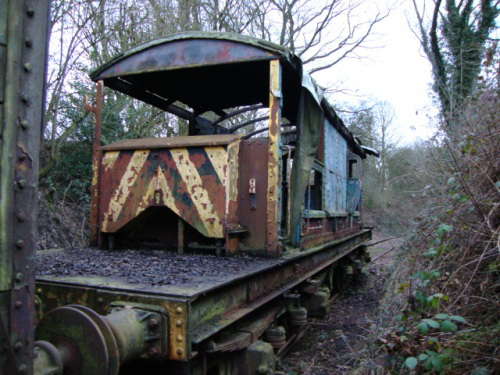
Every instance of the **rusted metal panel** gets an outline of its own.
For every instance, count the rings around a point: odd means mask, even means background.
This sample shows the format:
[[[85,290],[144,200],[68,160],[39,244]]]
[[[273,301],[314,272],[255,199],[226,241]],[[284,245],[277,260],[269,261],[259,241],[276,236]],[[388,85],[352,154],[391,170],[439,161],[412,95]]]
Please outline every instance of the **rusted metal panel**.
[[[171,69],[197,66],[201,65],[239,62],[255,60],[270,59],[277,56],[265,50],[249,45],[226,40],[195,39],[176,41],[156,45],[126,57],[99,73],[99,76],[93,79],[102,79],[112,77]]]
[[[86,102],[85,108],[92,111],[95,116],[95,126],[94,133],[92,174],[91,197],[91,208],[90,231],[90,245],[98,245],[99,239],[99,215],[100,209],[99,205],[100,181],[100,168],[102,155],[100,150],[101,144],[102,111],[103,103],[103,82],[99,81],[97,84],[97,90],[96,103],[95,107],[89,107]]]
[[[353,217],[347,213],[335,213],[328,216],[320,217],[314,217],[308,220],[307,215],[302,220],[302,229],[301,248],[305,249],[327,243],[334,240],[338,240],[354,234],[360,231],[360,225],[357,217]]]
[[[167,207],[205,236],[215,238],[224,238],[224,227],[227,213],[231,216],[230,221],[235,219],[234,209],[227,200],[228,196],[233,198],[238,195],[234,183],[229,181],[238,177],[230,175],[236,170],[231,166],[238,161],[228,155],[237,144],[233,143],[229,148],[219,146],[166,148],[157,150],[137,150],[105,151],[102,163],[101,206],[102,204],[101,229],[103,233],[114,233],[138,216],[149,207]]]
[[[248,229],[248,236],[242,237],[242,243],[246,249],[266,249],[266,232],[267,226],[266,221],[267,209],[267,186],[268,180],[267,176],[268,164],[268,139],[254,139],[240,142],[239,171],[239,222]],[[250,194],[250,180],[254,180],[253,198]]]
[[[279,202],[280,180],[280,163],[281,159],[280,154],[281,112],[281,68],[279,59],[270,61],[270,88],[269,107],[270,111],[269,126],[268,165],[267,202],[267,250],[270,256],[277,257],[282,251],[278,243],[279,212],[280,212]]]
[[[238,134],[222,134],[218,135],[190,136],[159,138],[151,138],[131,139],[121,140],[100,148],[104,151],[117,150],[135,150],[148,149],[148,150],[164,148],[189,147],[198,146],[220,146],[227,145],[234,142],[242,136]]]

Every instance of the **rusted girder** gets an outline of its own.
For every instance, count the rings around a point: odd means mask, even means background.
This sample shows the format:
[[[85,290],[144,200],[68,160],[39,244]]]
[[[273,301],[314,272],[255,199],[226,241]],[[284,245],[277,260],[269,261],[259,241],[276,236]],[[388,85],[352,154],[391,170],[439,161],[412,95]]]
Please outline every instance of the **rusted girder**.
[[[101,155],[101,141],[102,119],[103,95],[103,82],[98,80],[97,89],[96,103],[95,107],[91,107],[86,101],[84,108],[94,113],[95,119],[94,139],[93,148],[93,162],[92,166],[93,170],[92,174],[91,197],[91,209],[90,232],[90,241],[91,245],[97,245],[99,241],[99,225],[98,221],[99,213],[99,195],[100,191],[99,186]]]

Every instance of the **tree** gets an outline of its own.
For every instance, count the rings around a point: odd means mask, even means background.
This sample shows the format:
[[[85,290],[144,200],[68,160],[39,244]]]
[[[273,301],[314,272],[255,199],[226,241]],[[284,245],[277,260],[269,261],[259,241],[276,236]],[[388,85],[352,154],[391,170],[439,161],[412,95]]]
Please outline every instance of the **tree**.
[[[425,18],[426,11],[424,2],[423,8],[418,7],[416,0],[412,0],[414,7],[418,24],[418,33],[421,45],[432,66],[434,82],[433,88],[438,97],[442,112],[448,125],[453,125],[453,116],[457,109],[462,108],[463,103],[474,91],[481,69],[481,62],[484,55],[486,43],[492,30],[495,26],[495,20],[499,13],[498,1],[492,0],[460,0],[457,5],[457,0],[436,0],[433,5],[432,17],[429,25]]]
[[[153,0],[139,2],[121,0],[53,0],[52,7],[50,59],[47,122],[52,125],[46,129],[44,149],[48,154],[40,178],[46,178],[59,161],[59,155],[64,143],[78,140],[76,129],[82,126],[90,116],[83,109],[83,99],[86,94],[94,92],[88,78],[88,73],[120,53],[142,43],[176,32],[188,30],[212,30],[247,34],[276,42],[287,46],[310,66],[313,72],[325,69],[350,56],[369,42],[369,38],[376,24],[383,20],[386,15],[377,10],[372,19],[361,20],[359,15],[367,8],[368,1],[356,0],[346,3],[338,0],[313,2],[302,0]],[[107,92],[106,107],[113,105],[109,119],[115,119],[126,131],[121,135],[142,137],[186,133],[187,122],[132,99],[119,99],[119,94]],[[241,118],[234,118],[227,124],[262,117],[262,111],[247,113]],[[105,117],[103,127],[109,126]]]
[[[364,183],[364,189],[369,193],[366,197],[366,202],[368,207],[380,206],[384,208],[393,195],[392,182],[397,176],[391,168],[394,164],[393,157],[398,150],[400,139],[395,130],[394,124],[395,116],[394,110],[388,102],[378,102],[371,104],[362,102],[359,109],[354,110],[351,116],[346,119],[349,130],[367,146],[374,148],[379,152],[380,158],[368,158],[364,163],[363,179]]]
[[[358,50],[367,45],[372,34],[374,27],[388,16],[388,12],[384,13],[377,8],[369,19],[361,15],[368,13],[369,3],[361,0],[356,1],[324,0],[315,1],[299,0],[270,0],[267,6],[262,7],[258,4],[254,7],[258,12],[250,28],[251,32],[255,35],[287,47],[301,58],[311,74],[331,67],[343,60],[350,57],[357,56]]]

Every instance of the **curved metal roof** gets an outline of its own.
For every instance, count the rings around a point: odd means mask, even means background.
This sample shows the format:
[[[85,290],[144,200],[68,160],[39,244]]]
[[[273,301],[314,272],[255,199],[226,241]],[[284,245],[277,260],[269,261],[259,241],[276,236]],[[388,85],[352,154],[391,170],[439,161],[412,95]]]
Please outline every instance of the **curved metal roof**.
[[[200,31],[177,33],[142,44],[120,54],[116,56],[111,60],[90,73],[91,79],[95,81],[114,75],[119,75],[120,72],[111,69],[126,60],[138,56],[143,55],[147,58],[150,54],[146,52],[162,53],[167,54],[171,53],[171,49],[161,51],[159,47],[174,44],[176,48],[182,42],[199,40],[205,43],[209,40],[219,42],[221,53],[219,61],[213,54],[207,57],[212,57],[212,62],[230,62],[230,57],[233,60],[243,60],[252,58],[252,51],[255,57],[284,58],[291,60],[297,58],[287,48],[264,40],[244,35],[229,33]],[[199,45],[187,51],[181,48],[179,48],[184,54],[186,65],[194,65],[197,61],[206,63],[206,61],[200,60],[202,51],[198,48],[203,46]],[[247,51],[237,50],[233,56],[227,54],[228,50],[227,46],[224,46],[223,42],[231,42],[235,45],[246,46]],[[154,67],[159,70],[163,68],[167,68],[173,66],[165,64],[176,62],[165,58],[163,66],[158,65]],[[143,65],[144,69],[138,68],[135,73],[151,71],[151,67]],[[160,62],[162,60],[157,57],[156,61]]]

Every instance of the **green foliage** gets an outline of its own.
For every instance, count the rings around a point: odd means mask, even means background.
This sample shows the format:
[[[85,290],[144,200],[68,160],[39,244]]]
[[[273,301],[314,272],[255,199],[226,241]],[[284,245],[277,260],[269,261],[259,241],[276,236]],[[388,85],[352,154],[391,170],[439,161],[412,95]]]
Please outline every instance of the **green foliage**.
[[[445,234],[451,232],[453,228],[451,225],[448,225],[443,223],[439,225],[437,232],[437,234],[439,238],[443,238]]]
[[[433,18],[428,26],[424,21],[424,9],[420,9],[415,5],[416,14],[419,25],[422,47],[432,66],[434,82],[434,90],[439,98],[442,112],[448,124],[457,127],[456,116],[463,108],[463,104],[474,93],[481,71],[481,63],[486,51],[487,42],[490,34],[495,29],[495,20],[499,13],[499,9],[495,0],[485,0],[476,5],[474,1],[462,1],[449,0],[434,2]]]
[[[416,358],[412,357],[408,357],[405,361],[405,366],[412,370],[417,366],[418,362],[418,360]]]
[[[454,323],[450,320],[444,320],[441,324],[440,329],[444,332],[448,332],[448,333],[452,332],[457,332],[458,328],[455,323]]]

